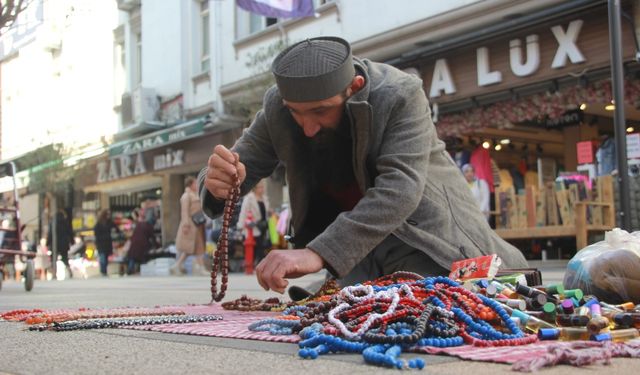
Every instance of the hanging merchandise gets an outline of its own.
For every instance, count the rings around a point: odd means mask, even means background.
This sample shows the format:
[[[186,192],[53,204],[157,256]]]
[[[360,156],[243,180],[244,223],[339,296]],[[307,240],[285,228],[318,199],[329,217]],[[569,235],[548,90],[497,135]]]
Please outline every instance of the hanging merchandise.
[[[436,129],[440,138],[445,138],[451,136],[458,136],[470,133],[473,129],[478,129],[494,127],[494,124],[510,123],[515,124],[533,120],[549,119],[553,120],[561,118],[568,111],[575,110],[577,103],[609,103],[612,99],[611,80],[603,80],[584,86],[578,85],[551,93],[547,92],[524,97],[516,101],[510,100],[501,101],[484,107],[480,107],[461,112],[441,115]],[[640,80],[626,80],[625,85],[625,103],[636,108],[640,107]]]
[[[617,169],[616,150],[615,142],[613,138],[605,136],[601,144],[598,148],[596,152],[597,166],[597,176],[609,175],[613,170]]]

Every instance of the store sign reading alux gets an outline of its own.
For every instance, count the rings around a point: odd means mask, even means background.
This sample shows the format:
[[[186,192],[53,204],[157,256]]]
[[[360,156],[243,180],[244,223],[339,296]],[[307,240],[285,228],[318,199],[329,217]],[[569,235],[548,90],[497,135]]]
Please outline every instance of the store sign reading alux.
[[[509,67],[512,74],[517,77],[527,77],[537,73],[541,65],[541,56],[539,36],[535,34],[526,35],[524,47],[521,39],[512,39],[509,43]],[[554,70],[564,68],[568,62],[575,64],[585,63],[586,59],[576,43],[584,22],[583,20],[574,20],[567,25],[566,29],[559,25],[549,28],[557,43],[557,48],[550,66]],[[436,60],[434,64],[429,93],[430,98],[435,98],[443,95],[453,95],[458,93],[448,59],[442,58]],[[499,70],[492,70],[490,66],[491,50],[484,46],[476,49],[476,82],[478,87],[482,87],[497,84],[503,82],[503,72]]]

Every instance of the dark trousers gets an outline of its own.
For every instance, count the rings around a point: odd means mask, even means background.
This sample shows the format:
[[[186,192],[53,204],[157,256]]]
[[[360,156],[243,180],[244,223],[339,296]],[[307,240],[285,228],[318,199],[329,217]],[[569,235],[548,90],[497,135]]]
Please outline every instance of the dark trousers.
[[[108,258],[108,254],[107,254],[103,252],[99,252],[99,257],[100,271],[102,275],[106,276],[107,274]]]
[[[405,271],[417,273],[425,277],[436,276],[445,276],[449,274],[449,270],[441,266],[425,253],[406,244],[392,234],[376,247],[351,271],[343,278],[338,280],[339,284],[343,287],[375,279],[382,276],[391,274],[398,271]]]
[[[127,262],[127,273],[128,275],[132,275],[136,273],[140,263],[135,260],[131,258],[128,258]]]

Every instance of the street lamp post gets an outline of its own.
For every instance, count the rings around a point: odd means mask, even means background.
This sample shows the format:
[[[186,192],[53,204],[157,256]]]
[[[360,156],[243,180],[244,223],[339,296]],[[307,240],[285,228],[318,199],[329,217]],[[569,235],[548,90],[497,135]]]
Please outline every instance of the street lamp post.
[[[631,230],[630,217],[630,199],[626,141],[626,129],[624,109],[624,89],[622,56],[621,29],[621,11],[620,0],[608,0],[608,7],[611,69],[612,83],[612,90],[615,107],[614,112],[614,131],[616,143],[616,151],[618,171],[619,193],[620,209],[618,213],[622,229]]]

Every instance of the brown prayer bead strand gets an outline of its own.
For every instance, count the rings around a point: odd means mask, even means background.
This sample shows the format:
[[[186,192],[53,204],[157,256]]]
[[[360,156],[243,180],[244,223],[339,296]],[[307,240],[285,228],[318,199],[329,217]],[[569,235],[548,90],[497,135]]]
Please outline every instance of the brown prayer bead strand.
[[[227,289],[229,264],[228,257],[228,240],[229,226],[231,222],[232,215],[240,196],[239,177],[236,175],[234,179],[234,184],[230,191],[225,203],[223,214],[223,223],[220,237],[218,241],[216,252],[214,256],[211,274],[211,291],[212,299],[211,303],[221,301],[224,297]],[[217,279],[218,271],[220,271],[221,277],[220,292],[217,291]],[[236,167],[238,162],[236,157]]]

